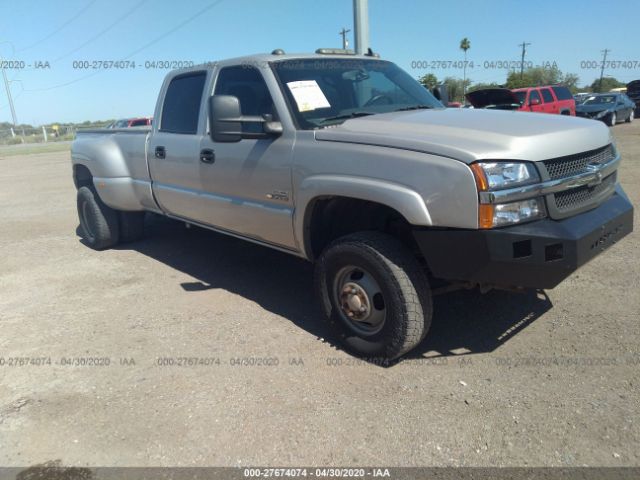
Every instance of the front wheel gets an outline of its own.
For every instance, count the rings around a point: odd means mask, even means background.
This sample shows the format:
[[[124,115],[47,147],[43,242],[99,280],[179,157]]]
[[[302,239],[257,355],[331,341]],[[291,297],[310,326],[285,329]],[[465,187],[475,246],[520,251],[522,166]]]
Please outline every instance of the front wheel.
[[[609,123],[610,126],[615,126],[617,122],[617,117],[616,112],[612,112],[610,116]]]
[[[431,324],[432,312],[431,294],[426,274],[416,259],[406,247],[394,237],[376,232],[362,232],[340,238],[327,247],[316,264],[315,281],[321,305],[333,331],[349,351],[357,355],[392,360],[404,354],[419,344],[424,338]]]

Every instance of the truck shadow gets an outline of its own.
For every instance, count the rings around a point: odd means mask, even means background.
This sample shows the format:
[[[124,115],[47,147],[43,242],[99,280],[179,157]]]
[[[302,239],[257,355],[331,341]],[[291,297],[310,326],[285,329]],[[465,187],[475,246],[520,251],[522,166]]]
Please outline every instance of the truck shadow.
[[[137,251],[188,275],[197,280],[180,284],[185,291],[194,292],[212,289],[223,289],[251,300],[270,312],[282,316],[321,340],[337,348],[315,301],[313,285],[313,266],[302,259],[231,237],[196,227],[185,228],[184,224],[156,215],[149,215],[146,224],[146,238],[140,241],[122,245],[117,248]],[[434,317],[430,332],[425,341],[404,358],[433,357],[491,352],[524,329],[551,308],[552,304],[545,294],[536,292],[516,293],[493,291],[483,295],[475,290],[455,292],[434,298]]]

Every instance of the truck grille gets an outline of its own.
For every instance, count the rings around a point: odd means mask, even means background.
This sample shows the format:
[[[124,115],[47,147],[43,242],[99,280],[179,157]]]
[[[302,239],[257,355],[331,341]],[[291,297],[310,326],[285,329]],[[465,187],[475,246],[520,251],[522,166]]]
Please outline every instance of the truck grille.
[[[604,164],[614,159],[615,155],[615,151],[613,145],[609,145],[595,150],[549,160],[543,161],[543,163],[551,180],[568,177],[589,171],[588,170],[588,165],[593,164]]]
[[[557,193],[554,196],[556,207],[560,213],[564,213],[577,210],[595,201],[600,200],[597,198],[608,190],[612,191],[616,181],[616,171],[608,176],[599,184],[593,187],[584,186]]]

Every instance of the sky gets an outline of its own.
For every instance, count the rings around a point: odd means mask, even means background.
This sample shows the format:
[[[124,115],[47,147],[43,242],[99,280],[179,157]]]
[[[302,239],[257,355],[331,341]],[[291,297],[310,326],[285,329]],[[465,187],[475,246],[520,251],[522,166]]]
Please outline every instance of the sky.
[[[311,52],[320,47],[341,47],[341,28],[353,29],[352,0],[173,0],[66,0],[62,2],[0,0],[0,54],[12,93],[18,122],[38,125],[53,122],[71,122],[153,115],[157,94],[167,70],[157,62],[204,62],[283,48],[287,52]],[[579,74],[581,86],[598,78],[603,49],[609,49],[608,60],[629,62],[604,72],[626,82],[640,78],[640,48],[635,37],[637,30],[637,0],[612,0],[605,4],[591,0],[540,0],[536,2],[491,0],[445,2],[429,0],[369,0],[370,40],[373,49],[417,78],[431,72],[439,78],[463,75],[462,69],[450,64],[464,59],[459,43],[464,36],[470,40],[467,75],[473,82],[505,82],[506,72],[497,63],[519,62],[522,42],[528,42],[526,60],[535,65],[557,65],[562,72]],[[135,63],[135,68],[87,69],[82,66],[121,60]],[[12,121],[7,95],[0,79],[0,121]],[[353,46],[353,31],[347,35]]]

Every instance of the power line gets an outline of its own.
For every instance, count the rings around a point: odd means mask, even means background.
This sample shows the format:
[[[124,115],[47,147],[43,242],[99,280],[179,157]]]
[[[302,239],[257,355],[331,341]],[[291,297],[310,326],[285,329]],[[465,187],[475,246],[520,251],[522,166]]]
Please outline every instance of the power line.
[[[136,5],[121,16],[108,26],[92,37],[74,49],[60,56],[53,61],[57,62],[62,59],[67,57],[80,50],[100,37],[106,33],[131,15],[148,0],[142,0],[136,4]]]
[[[200,10],[177,25],[173,27],[151,41],[122,58],[122,60],[127,60],[149,47],[165,38],[213,8],[223,2],[225,0],[218,0]],[[107,70],[96,70],[89,74],[67,82],[49,87],[37,89],[32,89],[24,90],[25,93],[32,93],[52,90],[64,87],[92,77]]]
[[[77,13],[55,30],[46,36],[40,39],[34,43],[24,48],[19,50],[18,52],[22,52],[29,49],[33,48],[41,44],[49,39],[55,35],[78,18],[94,4],[98,0],[91,0],[91,1],[77,12]]]

